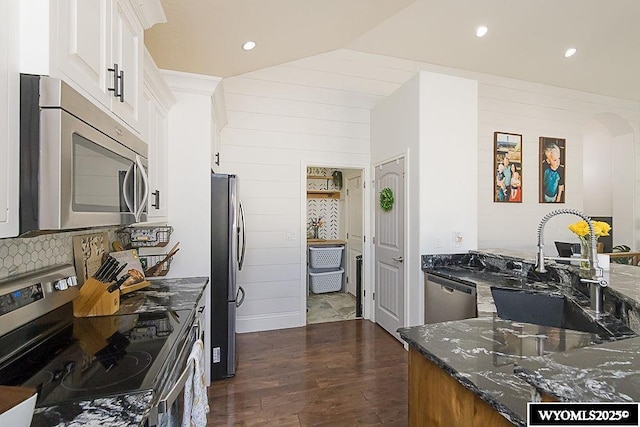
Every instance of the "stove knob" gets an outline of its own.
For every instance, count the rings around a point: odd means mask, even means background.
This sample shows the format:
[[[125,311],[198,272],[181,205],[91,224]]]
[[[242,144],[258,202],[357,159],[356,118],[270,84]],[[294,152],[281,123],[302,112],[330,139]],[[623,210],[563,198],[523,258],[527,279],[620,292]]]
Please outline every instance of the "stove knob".
[[[71,276],[66,279],[68,287],[69,286],[77,286],[77,277],[75,276]]]
[[[55,282],[54,287],[55,289],[60,291],[68,289],[67,279],[62,279]]]

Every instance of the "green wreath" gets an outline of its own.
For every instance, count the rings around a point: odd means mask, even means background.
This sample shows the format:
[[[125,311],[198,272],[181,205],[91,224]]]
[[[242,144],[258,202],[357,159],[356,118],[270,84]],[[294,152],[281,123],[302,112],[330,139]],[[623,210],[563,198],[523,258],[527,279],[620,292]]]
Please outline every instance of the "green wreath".
[[[394,196],[392,191],[390,187],[386,187],[380,191],[380,206],[382,210],[386,212],[391,210],[393,206],[394,202]]]

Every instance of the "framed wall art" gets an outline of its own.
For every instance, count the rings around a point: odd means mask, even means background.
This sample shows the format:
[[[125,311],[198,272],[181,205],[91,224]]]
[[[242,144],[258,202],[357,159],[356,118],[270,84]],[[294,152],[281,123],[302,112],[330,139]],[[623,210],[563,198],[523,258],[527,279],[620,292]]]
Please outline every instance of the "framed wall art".
[[[509,203],[522,203],[522,187],[523,183],[522,164],[522,135],[502,132],[494,132],[494,202]]]
[[[566,151],[565,139],[546,137],[539,137],[539,203],[564,203],[566,191],[565,185],[566,163],[565,165]]]

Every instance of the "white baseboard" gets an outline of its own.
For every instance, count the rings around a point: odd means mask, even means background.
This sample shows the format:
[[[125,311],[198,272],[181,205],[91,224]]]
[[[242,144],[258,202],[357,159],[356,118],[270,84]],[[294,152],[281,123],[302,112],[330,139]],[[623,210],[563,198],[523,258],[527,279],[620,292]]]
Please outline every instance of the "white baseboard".
[[[297,311],[293,312],[288,312],[250,316],[237,316],[237,332],[242,333],[262,331],[284,329],[305,326],[301,322],[301,317],[300,312]]]

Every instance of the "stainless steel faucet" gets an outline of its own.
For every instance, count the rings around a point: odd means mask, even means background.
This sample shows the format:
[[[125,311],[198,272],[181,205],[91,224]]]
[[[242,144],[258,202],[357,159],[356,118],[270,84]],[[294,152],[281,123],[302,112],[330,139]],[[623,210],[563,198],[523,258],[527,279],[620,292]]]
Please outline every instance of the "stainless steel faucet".
[[[564,208],[552,211],[543,217],[538,227],[538,240],[537,245],[538,249],[536,266],[535,271],[542,273],[547,272],[545,265],[545,260],[589,261],[590,272],[592,277],[589,279],[581,278],[580,282],[590,284],[590,305],[597,315],[602,314],[603,305],[602,288],[607,287],[609,282],[602,278],[603,274],[603,270],[599,266],[597,260],[597,249],[596,245],[597,241],[593,224],[590,218],[585,214],[577,210]],[[591,250],[588,259],[578,258],[556,257],[545,257],[543,252],[544,244],[544,228],[547,222],[553,217],[562,214],[568,214],[575,215],[583,219],[588,224],[590,235]]]

